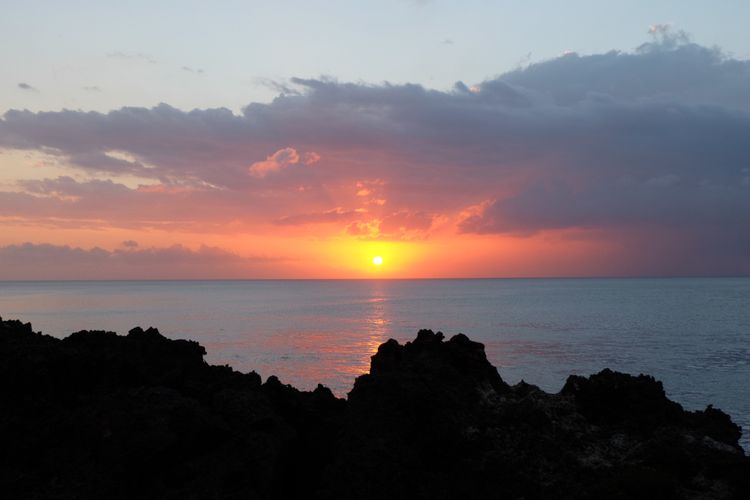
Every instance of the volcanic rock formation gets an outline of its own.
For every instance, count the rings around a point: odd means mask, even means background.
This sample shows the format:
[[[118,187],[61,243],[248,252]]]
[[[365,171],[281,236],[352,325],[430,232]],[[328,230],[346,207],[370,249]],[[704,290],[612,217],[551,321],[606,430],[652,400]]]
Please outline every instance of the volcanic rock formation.
[[[197,342],[165,339],[157,330],[134,328],[126,337],[103,331],[79,331],[62,340],[33,332],[30,324],[0,320],[0,490],[4,498],[433,498],[750,498],[750,460],[739,445],[740,429],[725,413],[711,407],[692,413],[666,398],[661,383],[646,375],[633,376],[606,370],[589,377],[571,376],[559,394],[549,394],[524,382],[509,387],[486,359],[483,346],[460,334],[445,342],[442,333],[424,330],[403,347],[393,340],[383,343],[372,358],[371,373],[358,377],[347,400],[338,399],[322,385],[310,392],[301,392],[271,376],[264,384],[255,372],[241,374],[225,366],[210,366],[203,361],[205,350]]]

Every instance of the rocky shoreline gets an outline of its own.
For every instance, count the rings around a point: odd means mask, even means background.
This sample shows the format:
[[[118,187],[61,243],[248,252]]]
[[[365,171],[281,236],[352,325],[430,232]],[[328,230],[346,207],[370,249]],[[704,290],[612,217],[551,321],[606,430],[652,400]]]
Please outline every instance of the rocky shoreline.
[[[422,329],[414,341],[401,345],[392,339],[381,345],[372,359],[370,373],[357,378],[347,399],[338,399],[323,385],[310,392],[299,391],[271,376],[264,383],[256,372],[242,374],[224,366],[211,366],[204,362],[205,349],[196,342],[166,339],[155,329],[134,328],[125,337],[102,331],[81,331],[59,339],[33,332],[32,326],[18,321],[0,321],[0,387],[3,401],[0,419],[0,490],[5,498],[318,498],[322,499],[395,498],[750,498],[750,461],[738,444],[741,431],[724,412],[709,406],[703,411],[689,412],[665,397],[661,383],[646,375],[633,376],[606,370],[589,377],[571,376],[559,394],[549,394],[530,384],[507,385],[486,358],[483,345],[459,334],[446,341],[441,333]]]

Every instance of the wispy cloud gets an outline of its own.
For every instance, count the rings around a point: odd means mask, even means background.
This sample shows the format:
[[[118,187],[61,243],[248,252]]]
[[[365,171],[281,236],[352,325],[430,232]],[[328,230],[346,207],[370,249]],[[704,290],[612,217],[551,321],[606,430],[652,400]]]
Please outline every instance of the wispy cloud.
[[[299,214],[291,215],[282,217],[275,221],[275,224],[282,225],[290,225],[295,226],[315,224],[336,223],[346,222],[358,218],[361,214],[355,210],[345,210],[338,206],[337,208],[323,212]]]
[[[201,75],[205,73],[204,69],[198,68],[193,68],[189,66],[181,66],[181,69],[186,72],[198,75]]]
[[[114,51],[106,53],[106,57],[112,59],[127,60],[134,61],[138,61],[145,62],[151,64],[156,64],[157,60],[152,56],[146,53],[140,52],[132,52]]]
[[[675,30],[672,23],[657,23],[649,26],[647,32],[661,48],[668,47],[673,47],[690,43],[690,37],[688,33],[682,30]]]

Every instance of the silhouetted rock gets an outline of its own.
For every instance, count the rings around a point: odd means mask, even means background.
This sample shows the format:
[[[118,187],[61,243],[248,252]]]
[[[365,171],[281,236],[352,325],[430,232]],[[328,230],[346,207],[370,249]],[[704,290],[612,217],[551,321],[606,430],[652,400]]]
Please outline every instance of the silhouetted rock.
[[[166,339],[156,330],[135,328],[123,337],[110,332],[77,332],[62,340],[32,332],[31,325],[0,320],[0,489],[4,498],[684,498],[750,498],[750,462],[738,444],[740,430],[726,414],[710,406],[700,412],[688,412],[666,398],[661,383],[646,375],[633,376],[606,370],[589,377],[570,376],[560,394],[549,394],[525,382],[509,387],[486,359],[483,346],[460,334],[445,342],[442,333],[423,330],[405,346],[389,339],[372,358],[371,373],[358,377],[347,400],[338,399],[323,385],[310,392],[300,391],[270,376],[264,384],[256,373],[241,374],[225,366],[210,366],[203,361],[205,350],[196,342]]]

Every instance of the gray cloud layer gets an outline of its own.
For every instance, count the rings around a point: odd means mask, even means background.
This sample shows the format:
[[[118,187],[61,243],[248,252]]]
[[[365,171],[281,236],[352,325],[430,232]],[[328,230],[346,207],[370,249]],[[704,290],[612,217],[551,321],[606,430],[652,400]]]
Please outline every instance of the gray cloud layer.
[[[217,248],[204,246],[195,251],[179,245],[163,248],[149,248],[139,249],[136,242],[128,241],[123,244],[124,248],[110,251],[99,248],[85,249],[67,246],[28,243],[0,247],[0,279],[8,280],[19,279],[140,279],[231,278],[262,274],[263,264],[271,259],[259,257],[244,258]]]

